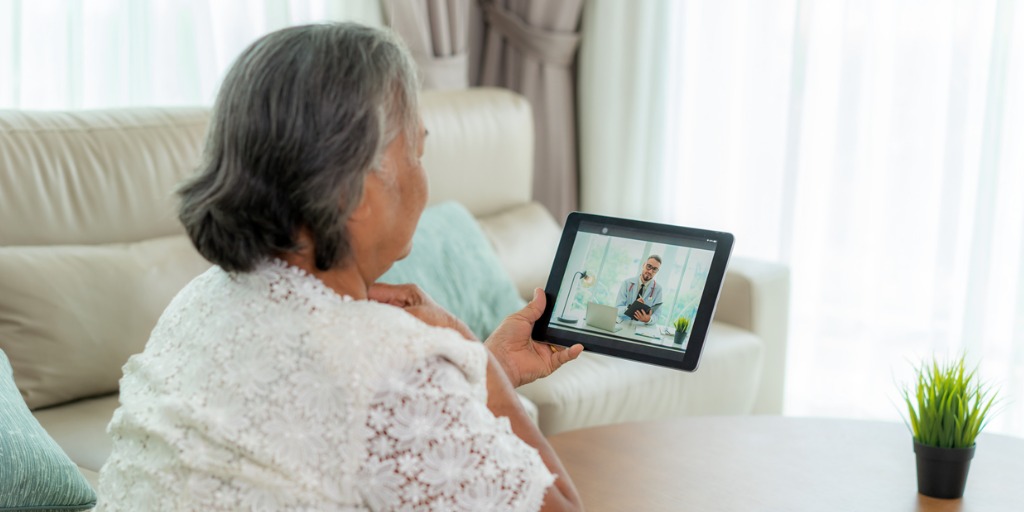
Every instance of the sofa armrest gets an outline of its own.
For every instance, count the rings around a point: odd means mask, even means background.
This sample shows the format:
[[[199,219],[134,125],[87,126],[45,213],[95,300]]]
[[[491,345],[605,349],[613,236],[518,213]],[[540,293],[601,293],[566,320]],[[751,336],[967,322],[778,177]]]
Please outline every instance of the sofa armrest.
[[[753,412],[757,414],[781,414],[783,410],[783,399],[788,337],[789,303],[789,269],[786,265],[757,260],[736,257],[731,260],[726,274],[715,315],[716,320],[753,332],[765,342],[764,364]]]

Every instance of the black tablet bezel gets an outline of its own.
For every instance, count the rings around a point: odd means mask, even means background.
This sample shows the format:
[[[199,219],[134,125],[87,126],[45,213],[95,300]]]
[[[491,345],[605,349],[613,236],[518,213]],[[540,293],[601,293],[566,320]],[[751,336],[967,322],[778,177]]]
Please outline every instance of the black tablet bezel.
[[[574,212],[567,218],[545,290],[547,301],[544,313],[534,326],[533,335],[534,339],[564,346],[580,343],[588,351],[691,372],[697,369],[717,303],[734,241],[733,234],[724,232]],[[625,343],[614,340],[614,336],[603,336],[577,331],[554,328],[550,325],[556,300],[581,223],[593,223],[609,229],[619,238],[673,240],[672,245],[685,247],[687,241],[697,244],[712,242],[715,248],[702,295],[685,349],[667,348],[656,345]]]

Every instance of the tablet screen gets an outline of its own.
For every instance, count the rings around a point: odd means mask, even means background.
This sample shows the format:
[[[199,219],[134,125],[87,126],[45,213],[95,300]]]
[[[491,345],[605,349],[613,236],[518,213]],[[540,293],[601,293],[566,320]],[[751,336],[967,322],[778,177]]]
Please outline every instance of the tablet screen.
[[[545,314],[535,325],[534,338],[567,346],[579,342],[589,351],[690,371],[697,369],[705,337],[713,315],[734,238],[729,233],[578,213],[574,212],[568,217],[545,291],[548,299]]]

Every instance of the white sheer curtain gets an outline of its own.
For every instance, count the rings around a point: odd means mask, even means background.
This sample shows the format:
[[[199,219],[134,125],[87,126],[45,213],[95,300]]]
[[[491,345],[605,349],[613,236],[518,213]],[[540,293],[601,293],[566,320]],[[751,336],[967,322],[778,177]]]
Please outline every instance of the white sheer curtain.
[[[897,385],[909,379],[913,363],[935,355],[940,358],[965,352],[987,381],[1000,388],[1004,404],[987,430],[1024,436],[1024,6],[1012,0],[856,0],[838,1],[796,0],[642,1],[589,0],[585,9],[579,67],[582,206],[585,210],[730,231],[737,235],[736,254],[785,262],[792,268],[791,332],[785,413],[899,420]]]
[[[59,109],[212,104],[223,73],[244,47],[263,34],[289,25],[330,20],[352,20],[376,26],[382,26],[380,0],[0,0],[0,108],[37,109]]]

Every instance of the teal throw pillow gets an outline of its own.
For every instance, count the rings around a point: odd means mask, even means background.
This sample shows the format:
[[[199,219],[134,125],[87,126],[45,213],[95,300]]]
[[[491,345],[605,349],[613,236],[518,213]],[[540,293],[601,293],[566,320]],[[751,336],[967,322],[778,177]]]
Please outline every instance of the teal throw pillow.
[[[525,304],[473,215],[457,202],[446,202],[426,208],[414,233],[412,253],[406,258],[397,262],[378,281],[392,284],[411,283],[417,284],[439,304],[464,322],[483,341],[506,316],[522,308]]]
[[[0,511],[42,511],[49,510],[74,511],[92,509],[96,503],[96,495],[77,467],[35,419],[24,402],[13,380],[13,370],[4,352],[0,350]]]

